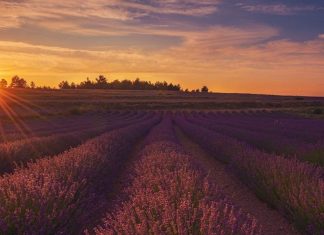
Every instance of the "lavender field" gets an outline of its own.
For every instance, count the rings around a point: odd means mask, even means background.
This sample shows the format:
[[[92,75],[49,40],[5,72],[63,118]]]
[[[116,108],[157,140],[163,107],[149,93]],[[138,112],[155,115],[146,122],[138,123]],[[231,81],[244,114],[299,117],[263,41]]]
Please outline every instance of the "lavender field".
[[[45,121],[31,119],[23,125],[4,125],[1,130],[0,149],[0,234],[184,234],[246,235],[277,234],[324,234],[324,121],[276,111],[126,111],[119,110],[51,118]]]
[[[324,235],[324,0],[139,0],[0,0],[0,235]]]

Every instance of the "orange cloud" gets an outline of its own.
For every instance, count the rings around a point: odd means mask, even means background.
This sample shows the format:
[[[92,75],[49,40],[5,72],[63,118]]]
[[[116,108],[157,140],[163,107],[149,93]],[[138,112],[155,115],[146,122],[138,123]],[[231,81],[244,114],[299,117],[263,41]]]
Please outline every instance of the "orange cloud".
[[[214,1],[204,0],[200,1],[184,0],[175,0],[171,1],[157,0],[151,1],[145,4],[137,1],[126,0],[90,0],[81,2],[77,0],[71,0],[67,1],[59,0],[49,0],[45,1],[39,0],[28,0],[18,1],[13,0],[11,1],[0,1],[0,9],[2,9],[0,20],[2,27],[17,27],[29,20],[48,19],[56,19],[60,20],[64,17],[73,17],[90,18],[92,17],[106,19],[129,20],[154,13],[165,14],[173,14],[199,16],[207,15],[217,11],[218,0]]]

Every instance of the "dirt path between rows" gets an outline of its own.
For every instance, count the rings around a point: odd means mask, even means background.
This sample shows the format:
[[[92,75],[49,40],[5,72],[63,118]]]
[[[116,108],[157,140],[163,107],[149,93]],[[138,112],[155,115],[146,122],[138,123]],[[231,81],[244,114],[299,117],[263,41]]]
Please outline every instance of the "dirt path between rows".
[[[125,181],[127,174],[133,166],[139,156],[140,151],[143,149],[146,135],[141,138],[135,145],[127,156],[124,163],[118,167],[118,173],[115,178],[111,181],[109,185],[105,185],[105,187],[109,187],[106,192],[101,199],[98,199],[102,205],[97,209],[91,212],[91,219],[87,223],[86,229],[82,229],[78,234],[84,233],[83,231],[87,230],[88,234],[93,235],[95,234],[94,230],[98,225],[102,225],[103,221],[101,220],[104,219],[108,212],[113,211],[116,203],[122,200],[121,195],[124,195]]]
[[[176,133],[180,142],[190,154],[198,158],[202,164],[210,173],[210,177],[215,180],[220,189],[234,204],[238,206],[244,211],[256,217],[263,227],[264,233],[266,235],[296,235],[300,234],[288,221],[275,210],[270,208],[256,197],[251,190],[250,190],[233,175],[227,170],[226,165],[216,160],[204,151],[200,146],[189,139],[180,129],[176,127]]]

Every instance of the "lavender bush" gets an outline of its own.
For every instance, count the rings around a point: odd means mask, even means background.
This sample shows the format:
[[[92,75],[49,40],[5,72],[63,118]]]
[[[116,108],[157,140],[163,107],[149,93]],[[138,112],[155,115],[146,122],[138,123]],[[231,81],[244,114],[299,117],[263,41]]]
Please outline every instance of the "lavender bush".
[[[268,154],[258,150],[244,143],[190,123],[181,117],[177,117],[176,122],[184,132],[198,142],[204,148],[217,158],[225,162],[229,163],[234,172],[248,185],[256,192],[258,196],[276,208],[295,222],[296,226],[311,234],[324,234],[324,173],[323,169],[294,159],[286,159],[280,156]]]
[[[170,119],[165,119],[159,126],[155,127],[146,140],[146,146],[141,152],[139,161],[134,164],[130,176],[131,185],[126,189],[126,194],[129,195],[129,199],[115,208],[113,212],[108,214],[104,220],[103,225],[99,226],[95,229],[96,234],[210,234],[234,234],[262,234],[261,229],[256,220],[249,215],[242,212],[227,200],[217,188],[212,184],[203,168],[190,155],[186,154],[183,148],[178,144],[173,132]]]
[[[28,167],[16,170],[13,174],[0,177],[0,234],[68,234],[72,233],[74,227],[82,221],[76,221],[86,205],[96,200],[96,194],[91,192],[95,185],[102,182],[106,177],[110,178],[114,177],[115,169],[117,165],[123,163],[126,154],[137,139],[143,135],[155,124],[159,121],[158,116],[121,129],[109,132],[91,140],[78,147],[51,158],[45,158],[33,163],[28,164]]]
[[[111,120],[111,124],[107,124],[101,127],[92,128],[79,131],[62,134],[54,134],[49,136],[39,137],[35,137],[28,139],[21,140],[13,142],[4,143],[0,144],[0,173],[7,173],[11,172],[15,167],[16,169],[16,164],[20,165],[32,160],[35,160],[42,157],[58,154],[69,148],[74,147],[80,144],[87,139],[92,138],[109,130],[111,130],[126,126],[146,117],[150,118],[150,115],[146,116],[135,117],[132,119],[120,120],[119,118],[115,120]]]

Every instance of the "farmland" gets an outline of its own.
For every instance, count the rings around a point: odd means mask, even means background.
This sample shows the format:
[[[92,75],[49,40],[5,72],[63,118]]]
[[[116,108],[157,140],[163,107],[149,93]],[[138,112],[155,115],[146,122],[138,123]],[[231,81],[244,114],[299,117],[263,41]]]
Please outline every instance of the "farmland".
[[[126,91],[80,90],[70,91],[56,90],[9,89],[1,91],[0,160],[0,234],[209,234],[240,235],[311,234],[324,235],[324,124],[323,115],[313,110],[323,110],[324,98],[228,94],[171,92],[163,91]]]
[[[259,110],[266,109],[293,112],[303,115],[314,116],[314,111],[318,108],[321,112],[315,116],[323,117],[324,113],[324,97],[316,97],[286,96],[261,95],[242,94],[179,92],[170,91],[112,90],[55,90],[21,89],[4,89],[0,94],[0,99],[4,99],[10,108],[16,110],[15,114],[28,118],[35,118],[61,115],[80,114],[90,112],[98,112],[110,110],[204,110]],[[4,110],[0,110],[0,116],[5,118]]]

